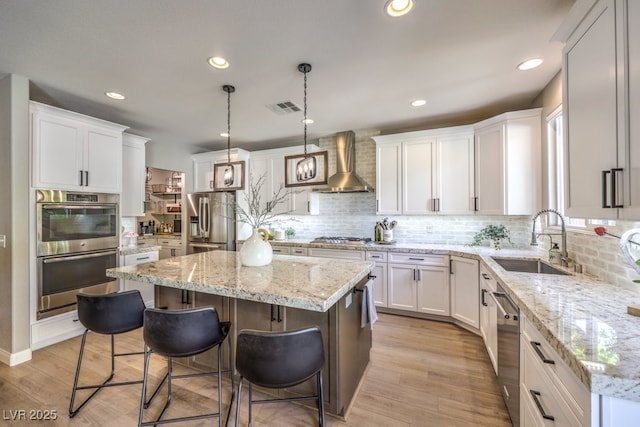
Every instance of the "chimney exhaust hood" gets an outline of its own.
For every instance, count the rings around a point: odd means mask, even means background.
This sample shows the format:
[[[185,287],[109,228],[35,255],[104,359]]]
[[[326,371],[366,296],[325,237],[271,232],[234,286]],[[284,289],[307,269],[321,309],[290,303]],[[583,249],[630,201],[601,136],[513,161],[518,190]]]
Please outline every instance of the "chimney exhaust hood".
[[[332,193],[363,192],[370,192],[375,190],[360,177],[355,173],[355,134],[352,130],[336,134],[336,154],[337,164],[336,173],[328,178],[326,186],[314,189],[313,192]]]

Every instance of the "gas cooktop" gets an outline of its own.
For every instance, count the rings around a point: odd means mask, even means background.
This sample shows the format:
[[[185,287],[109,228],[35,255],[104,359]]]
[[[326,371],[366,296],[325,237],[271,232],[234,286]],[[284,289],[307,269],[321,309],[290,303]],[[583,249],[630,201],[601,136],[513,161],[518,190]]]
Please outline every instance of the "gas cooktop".
[[[363,245],[372,242],[370,238],[351,237],[333,236],[323,236],[316,238],[309,243],[325,243],[336,244],[359,245]]]

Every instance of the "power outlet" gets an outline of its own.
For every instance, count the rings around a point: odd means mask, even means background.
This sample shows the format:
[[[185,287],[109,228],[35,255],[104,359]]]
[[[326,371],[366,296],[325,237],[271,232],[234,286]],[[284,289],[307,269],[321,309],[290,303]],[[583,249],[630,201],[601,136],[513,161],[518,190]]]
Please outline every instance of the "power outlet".
[[[426,232],[429,233],[433,233],[434,229],[433,231],[433,225],[431,224],[427,224],[426,227]]]

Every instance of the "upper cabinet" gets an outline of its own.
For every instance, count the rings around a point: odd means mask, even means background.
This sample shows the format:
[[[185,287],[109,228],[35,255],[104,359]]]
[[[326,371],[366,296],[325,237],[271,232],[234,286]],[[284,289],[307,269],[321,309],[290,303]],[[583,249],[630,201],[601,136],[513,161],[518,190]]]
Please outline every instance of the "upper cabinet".
[[[469,126],[456,127],[373,137],[376,143],[376,210],[378,214],[467,214],[473,213],[473,128]]]
[[[304,152],[304,146],[297,146],[251,152],[249,164],[250,178],[251,182],[255,184],[264,175],[264,182],[261,191],[260,197],[263,202],[267,202],[271,200],[273,195],[282,187],[284,192],[289,193],[286,202],[273,207],[273,212],[277,214],[287,213],[299,215],[314,214],[318,214],[318,194],[311,191],[311,187],[305,187],[285,188],[285,156],[300,154]],[[309,152],[319,151],[318,147],[314,145],[308,145],[307,148]]]
[[[540,204],[541,132],[541,108],[521,111],[508,112],[475,124],[475,209],[480,215],[531,215],[539,209]]]
[[[122,166],[123,182],[121,198],[120,212],[122,217],[145,216],[145,209],[144,205],[145,197],[146,172],[145,167],[145,145],[149,139],[135,135],[124,133],[123,136],[122,159]]]
[[[566,173],[565,188],[566,212],[568,216],[581,217],[640,219],[640,152],[640,122],[630,119],[640,114],[640,28],[631,24],[640,22],[640,4],[633,0],[602,0],[595,3],[569,34],[563,53],[563,74],[565,138],[565,165]]]
[[[122,186],[122,134],[126,127],[35,102],[30,102],[31,124],[32,164],[32,186],[36,188],[120,193]]]
[[[192,156],[193,164],[193,174],[194,178],[193,187],[194,192],[214,191],[214,164],[226,163],[229,159],[233,162],[238,161],[247,161],[249,157],[249,152],[236,148],[230,150],[230,156],[228,155],[227,150],[223,150],[212,152],[201,153]],[[245,178],[247,177],[247,164],[245,164]],[[245,188],[247,188],[247,181],[245,180]]]

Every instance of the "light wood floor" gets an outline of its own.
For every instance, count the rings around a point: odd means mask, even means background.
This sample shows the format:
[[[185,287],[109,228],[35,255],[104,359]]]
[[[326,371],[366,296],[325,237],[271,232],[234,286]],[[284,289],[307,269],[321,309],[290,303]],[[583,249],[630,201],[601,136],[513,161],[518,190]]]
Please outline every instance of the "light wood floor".
[[[328,426],[510,426],[510,422],[491,366],[481,338],[450,324],[385,314],[381,314],[374,328],[370,365],[355,401],[345,422],[328,416]],[[136,425],[141,387],[137,385],[104,389],[73,419],[68,419],[68,406],[80,341],[78,337],[34,352],[32,361],[11,368],[0,363],[0,426],[112,426],[123,427]],[[199,378],[181,383],[173,382],[174,398],[168,415],[172,416],[210,410],[211,400],[201,398],[215,392],[215,378]],[[303,426],[316,425],[317,417],[314,411],[293,403],[254,405],[254,426]],[[83,371],[86,381],[97,381],[103,376],[94,372],[108,372],[108,338],[98,335],[90,335],[85,353],[86,367]],[[116,380],[142,378],[142,356],[120,357],[116,363]],[[54,421],[11,421],[11,414],[24,409],[28,418],[30,410],[57,411],[58,418]],[[117,351],[135,351],[142,348],[140,330],[116,337]],[[158,356],[151,368],[156,380],[162,375],[165,365]],[[246,393],[241,413],[241,425],[247,424]],[[164,394],[151,407],[149,416],[162,405]],[[230,382],[226,382],[224,403],[228,406]],[[212,420],[193,422],[187,425],[212,425]]]

